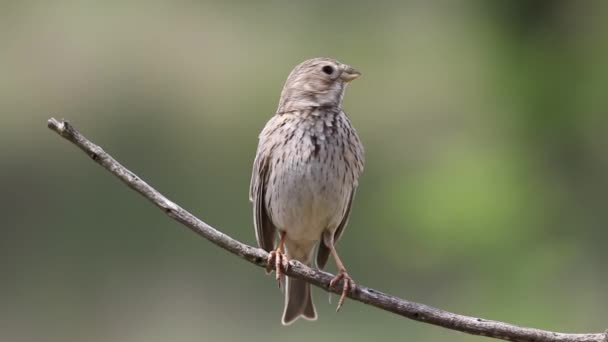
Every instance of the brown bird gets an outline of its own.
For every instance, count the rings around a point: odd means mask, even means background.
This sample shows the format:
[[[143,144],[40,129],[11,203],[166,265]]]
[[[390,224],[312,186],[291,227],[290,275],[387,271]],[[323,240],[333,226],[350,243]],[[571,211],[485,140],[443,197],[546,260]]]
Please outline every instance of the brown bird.
[[[316,263],[320,270],[325,266],[330,253],[336,262],[338,273],[329,284],[333,287],[343,279],[342,293],[337,309],[341,307],[348,292],[354,288],[354,283],[346,270],[335,249],[335,245],[342,235],[347,224],[353,199],[364,164],[363,147],[349,119],[342,109],[342,102],[347,84],[361,75],[356,69],[330,58],[315,58],[306,61],[295,67],[289,75],[282,91],[277,111],[261,132],[252,174],[249,199],[253,202],[255,231],[258,245],[269,253],[268,270],[275,269],[279,287],[284,280],[283,269],[287,269],[289,259],[295,259],[309,266],[313,263],[315,248],[317,244]],[[309,283],[298,279],[287,279],[284,311],[281,323],[288,325],[300,317],[310,320],[317,318]]]

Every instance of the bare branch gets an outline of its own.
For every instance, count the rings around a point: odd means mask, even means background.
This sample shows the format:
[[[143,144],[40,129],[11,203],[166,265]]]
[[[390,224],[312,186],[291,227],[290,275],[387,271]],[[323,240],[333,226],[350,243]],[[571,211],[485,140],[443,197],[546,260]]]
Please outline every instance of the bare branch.
[[[533,342],[555,341],[572,342],[608,342],[608,333],[568,334],[523,327],[501,322],[456,314],[422,304],[408,301],[358,284],[355,289],[348,294],[349,298],[414,320],[462,332],[510,341]],[[172,218],[216,245],[260,267],[265,267],[268,254],[261,249],[244,244],[213,228],[167,198],[123,166],[101,148],[86,138],[66,121],[61,121],[51,118],[48,122],[48,127],[77,146],[96,162],[121,180],[128,186],[149,200]],[[286,275],[304,280],[327,291],[340,293],[341,285],[336,290],[328,288],[332,275],[326,272],[310,268],[292,259]]]

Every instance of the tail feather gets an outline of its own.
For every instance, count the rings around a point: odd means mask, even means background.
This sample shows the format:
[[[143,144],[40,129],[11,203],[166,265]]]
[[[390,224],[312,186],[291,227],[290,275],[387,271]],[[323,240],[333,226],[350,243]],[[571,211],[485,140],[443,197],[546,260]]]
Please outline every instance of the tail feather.
[[[300,279],[287,278],[287,290],[285,296],[285,307],[282,320],[282,325],[289,325],[300,317],[302,317],[308,320],[317,320],[317,315],[312,299],[310,284]]]
[[[317,320],[317,314],[313,303],[310,284],[302,280],[288,277],[286,277],[285,305],[282,320],[283,325],[288,325],[292,323],[296,320],[301,317],[308,320]],[[287,255],[288,259],[293,259],[298,260],[309,266],[311,265],[314,253],[314,242],[310,243],[295,242],[288,239],[285,242]]]
[[[305,307],[303,312],[302,315],[305,319],[313,321],[317,319],[317,315],[316,310],[313,303],[312,297],[312,293],[310,289],[310,284],[307,284],[308,288],[309,288],[308,293],[309,291],[309,299],[306,306]]]

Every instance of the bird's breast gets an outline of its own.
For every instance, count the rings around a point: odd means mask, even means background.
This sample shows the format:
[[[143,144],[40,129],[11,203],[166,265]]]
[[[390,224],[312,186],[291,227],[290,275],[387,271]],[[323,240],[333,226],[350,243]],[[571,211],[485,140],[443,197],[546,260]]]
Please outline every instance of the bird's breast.
[[[346,134],[341,134],[333,118],[319,118],[295,125],[292,131],[285,130],[285,139],[273,153],[266,197],[266,203],[273,221],[278,228],[287,232],[289,238],[293,240],[318,240],[325,229],[335,229],[342,219],[355,181],[354,165],[348,163]]]

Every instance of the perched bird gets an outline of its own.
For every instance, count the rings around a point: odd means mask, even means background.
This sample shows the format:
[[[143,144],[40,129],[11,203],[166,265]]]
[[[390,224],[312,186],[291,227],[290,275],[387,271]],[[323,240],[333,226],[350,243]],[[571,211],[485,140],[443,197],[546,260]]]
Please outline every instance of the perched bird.
[[[313,321],[318,317],[312,301],[310,284],[298,279],[284,279],[283,270],[288,268],[288,259],[295,259],[309,266],[313,264],[316,244],[316,265],[322,270],[331,254],[336,262],[338,273],[330,284],[333,288],[342,280],[342,293],[337,309],[341,307],[348,292],[354,288],[354,283],[346,270],[335,249],[335,245],[344,232],[359,179],[364,167],[363,147],[356,132],[341,105],[347,84],[361,75],[356,69],[330,58],[315,58],[303,62],[294,68],[289,75],[282,91],[276,114],[269,120],[259,136],[259,142],[253,168],[250,190],[250,199],[253,203],[255,233],[258,245],[269,253],[268,271],[275,269],[279,286],[286,280],[285,304],[282,322],[286,326],[300,317]]]

